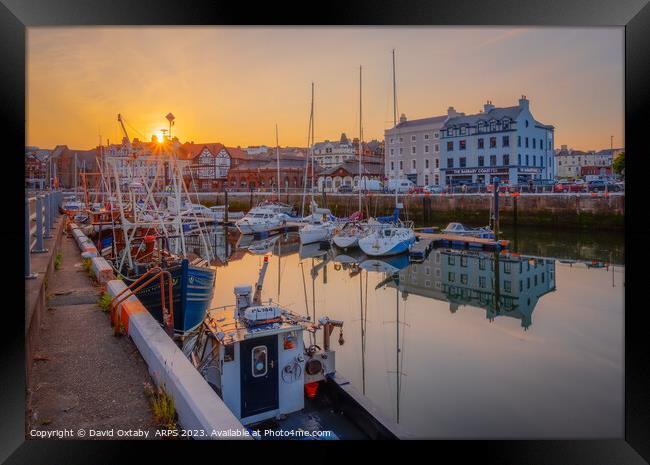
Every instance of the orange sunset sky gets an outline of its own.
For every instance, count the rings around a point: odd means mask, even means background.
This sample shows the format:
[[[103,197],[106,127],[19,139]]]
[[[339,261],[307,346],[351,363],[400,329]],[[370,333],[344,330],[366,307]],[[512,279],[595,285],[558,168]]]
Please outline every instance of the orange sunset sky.
[[[148,139],[168,126],[164,116],[170,111],[177,117],[173,132],[181,141],[220,142],[230,146],[275,145],[275,123],[279,128],[280,145],[307,146],[311,82],[315,83],[315,140],[338,139],[342,131],[352,138],[359,134],[359,65],[363,65],[363,139],[383,138],[383,130],[393,125],[391,50],[396,49],[398,110],[410,119],[445,114],[448,105],[468,114],[478,112],[488,98],[497,106],[512,106],[525,93],[536,120],[556,126],[555,144],[586,150],[608,148],[613,134],[615,147],[624,147],[624,28],[366,27],[91,27],[45,28],[33,27],[27,32],[27,144],[49,149],[60,143],[79,150],[97,146],[99,139],[119,142],[122,136],[115,117],[120,112],[129,124],[129,136]]]

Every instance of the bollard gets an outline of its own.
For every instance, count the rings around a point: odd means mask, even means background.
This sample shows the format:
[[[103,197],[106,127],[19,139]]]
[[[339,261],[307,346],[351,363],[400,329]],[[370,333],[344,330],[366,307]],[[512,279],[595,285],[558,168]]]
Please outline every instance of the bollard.
[[[58,207],[57,209],[57,193],[54,191],[50,191],[50,214],[53,224],[56,220]]]
[[[51,213],[51,195],[52,194],[48,193],[44,195],[44,233],[43,237],[46,239],[52,238],[51,230],[53,229],[53,225]]]
[[[33,279],[37,277],[36,273],[31,272],[30,245],[31,240],[30,227],[30,218],[29,199],[25,197],[25,210],[24,214],[25,218],[25,272],[25,279]]]
[[[32,253],[44,253],[48,251],[48,250],[44,248],[43,237],[44,233],[43,228],[44,230],[43,205],[43,200],[41,195],[37,195],[35,203],[36,232],[36,242],[35,247],[32,251]]]

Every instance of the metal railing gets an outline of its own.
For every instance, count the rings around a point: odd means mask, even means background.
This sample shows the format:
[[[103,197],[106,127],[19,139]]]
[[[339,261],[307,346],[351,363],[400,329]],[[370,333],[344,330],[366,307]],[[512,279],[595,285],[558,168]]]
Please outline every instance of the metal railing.
[[[24,262],[25,268],[25,278],[28,279],[36,278],[36,273],[31,272],[31,254],[36,253],[45,253],[49,250],[45,247],[44,240],[53,237],[54,225],[56,219],[59,215],[59,206],[62,200],[62,192],[58,191],[39,191],[27,195],[25,199],[24,221],[25,241]]]

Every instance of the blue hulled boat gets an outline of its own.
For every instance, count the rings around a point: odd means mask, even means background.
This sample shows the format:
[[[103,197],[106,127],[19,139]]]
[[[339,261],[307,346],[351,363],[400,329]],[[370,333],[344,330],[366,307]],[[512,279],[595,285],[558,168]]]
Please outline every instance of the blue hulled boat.
[[[174,332],[182,334],[191,330],[200,325],[205,317],[212,300],[216,275],[216,271],[206,266],[196,266],[190,265],[188,259],[184,259],[178,264],[165,268],[172,275],[172,283],[174,322]],[[162,306],[160,280],[157,279],[136,293],[136,295],[153,316],[162,324]],[[165,293],[167,293],[167,279],[165,279]],[[169,301],[166,295],[165,304]]]

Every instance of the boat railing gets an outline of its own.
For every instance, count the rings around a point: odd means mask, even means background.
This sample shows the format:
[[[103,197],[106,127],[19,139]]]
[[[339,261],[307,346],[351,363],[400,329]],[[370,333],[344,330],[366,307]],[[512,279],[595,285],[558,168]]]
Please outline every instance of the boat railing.
[[[111,322],[114,328],[114,334],[118,335],[121,329],[120,312],[118,312],[119,305],[155,280],[160,279],[161,298],[163,322],[172,335],[174,328],[173,297],[172,285],[173,286],[171,273],[158,267],[156,267],[149,270],[130,284],[124,289],[114,296],[110,303],[110,310]],[[164,279],[165,275],[168,279],[168,294],[169,312],[165,304],[165,298]]]

